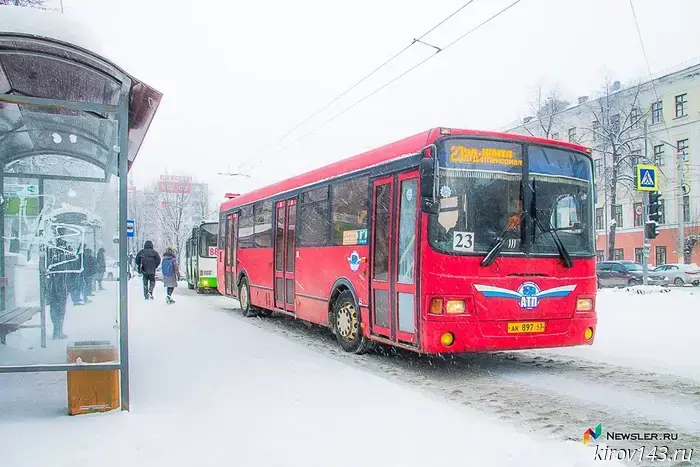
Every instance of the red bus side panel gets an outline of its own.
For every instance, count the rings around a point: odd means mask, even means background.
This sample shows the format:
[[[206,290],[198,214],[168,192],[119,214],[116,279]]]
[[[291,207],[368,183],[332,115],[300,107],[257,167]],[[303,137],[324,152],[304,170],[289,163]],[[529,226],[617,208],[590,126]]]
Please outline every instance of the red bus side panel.
[[[369,247],[365,245],[297,248],[296,264],[296,294],[295,301],[298,318],[324,325],[328,324],[328,302],[333,286],[337,280],[344,278],[351,283],[357,295],[358,305],[366,305],[368,301],[368,280],[369,274],[367,257],[369,253]],[[359,264],[352,259],[356,257],[360,259]]]
[[[238,272],[245,271],[248,276],[250,286],[251,304],[257,306],[269,309],[273,309],[273,273],[272,269],[273,263],[273,248],[246,248],[238,250]]]

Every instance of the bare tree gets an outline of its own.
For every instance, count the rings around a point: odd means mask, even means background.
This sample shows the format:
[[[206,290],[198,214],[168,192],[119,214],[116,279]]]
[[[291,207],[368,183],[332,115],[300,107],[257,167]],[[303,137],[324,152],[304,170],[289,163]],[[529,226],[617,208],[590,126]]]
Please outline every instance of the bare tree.
[[[0,0],[0,5],[24,6],[36,7],[40,7],[44,5],[45,0]]]
[[[602,185],[608,198],[611,220],[608,235],[608,259],[613,258],[615,249],[616,217],[616,208],[619,190],[625,189],[631,195],[634,178],[634,166],[646,160],[642,151],[645,135],[643,129],[643,123],[648,115],[648,110],[642,111],[639,101],[641,84],[620,91],[619,82],[612,83],[607,78],[602,87],[602,97],[587,103],[587,111],[590,115],[590,126],[583,129],[593,139],[593,149],[602,156],[603,173],[599,185]]]
[[[547,138],[552,138],[558,125],[559,120],[558,115],[569,107],[569,102],[562,99],[556,87],[545,91],[541,83],[536,89],[534,100],[530,102],[531,110],[534,116],[523,119],[523,128],[532,136],[537,136]],[[537,124],[537,134],[533,133],[527,125],[534,119]]]

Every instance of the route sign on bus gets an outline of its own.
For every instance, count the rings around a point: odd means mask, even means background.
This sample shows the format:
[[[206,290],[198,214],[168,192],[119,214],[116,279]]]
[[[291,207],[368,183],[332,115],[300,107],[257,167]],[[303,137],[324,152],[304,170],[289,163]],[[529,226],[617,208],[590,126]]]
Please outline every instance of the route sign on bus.
[[[658,186],[657,167],[654,165],[636,165],[636,189],[639,191],[658,191],[659,187]]]

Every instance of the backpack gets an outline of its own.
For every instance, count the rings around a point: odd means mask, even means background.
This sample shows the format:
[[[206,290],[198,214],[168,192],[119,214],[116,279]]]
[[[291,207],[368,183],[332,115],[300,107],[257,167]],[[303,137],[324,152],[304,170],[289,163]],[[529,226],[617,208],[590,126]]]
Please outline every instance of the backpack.
[[[169,277],[174,275],[174,268],[173,259],[170,257],[164,257],[162,263],[162,272],[163,276],[167,276]]]

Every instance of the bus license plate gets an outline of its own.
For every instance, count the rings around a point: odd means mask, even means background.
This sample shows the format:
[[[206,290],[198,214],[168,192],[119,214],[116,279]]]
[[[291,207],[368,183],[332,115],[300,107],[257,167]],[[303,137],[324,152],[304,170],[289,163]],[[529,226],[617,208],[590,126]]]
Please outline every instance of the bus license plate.
[[[508,322],[508,333],[540,333],[545,331],[545,322]]]

